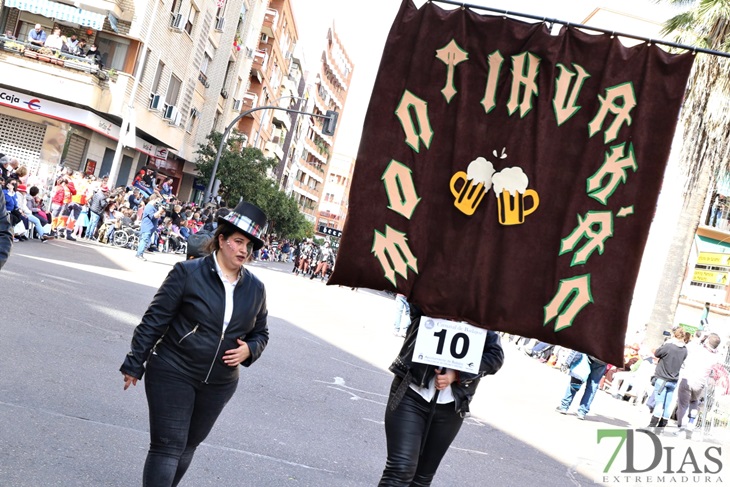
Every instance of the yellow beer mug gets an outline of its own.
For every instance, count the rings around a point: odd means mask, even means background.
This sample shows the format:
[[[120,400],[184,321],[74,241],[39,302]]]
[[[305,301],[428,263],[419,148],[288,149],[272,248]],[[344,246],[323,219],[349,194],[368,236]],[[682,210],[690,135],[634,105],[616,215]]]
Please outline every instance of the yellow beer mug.
[[[450,183],[450,187],[452,194],[455,198],[454,206],[463,213],[469,216],[473,215],[486,193],[484,189],[484,183],[479,183],[475,184],[473,180],[468,179],[466,173],[462,171],[458,171],[452,177]],[[460,189],[456,188],[457,183],[463,179],[463,184]]]
[[[504,188],[497,198],[499,223],[503,225],[515,225],[524,223],[526,216],[534,212],[539,207],[539,197],[537,192],[531,189],[527,189],[522,193],[518,191],[511,192]],[[528,197],[532,198],[532,206],[526,210],[524,207],[524,200]]]

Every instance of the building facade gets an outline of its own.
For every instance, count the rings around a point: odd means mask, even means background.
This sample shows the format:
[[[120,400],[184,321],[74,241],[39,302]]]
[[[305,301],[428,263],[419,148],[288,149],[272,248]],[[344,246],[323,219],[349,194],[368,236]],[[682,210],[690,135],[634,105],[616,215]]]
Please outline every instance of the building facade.
[[[138,169],[146,166],[156,168],[160,175],[173,178],[175,192],[183,199],[193,199],[202,192],[196,187],[195,150],[211,130],[224,123],[234,110],[231,96],[241,79],[247,79],[252,59],[240,48],[239,39],[248,39],[251,31],[258,32],[267,4],[266,0],[114,0],[83,0],[72,5],[46,0],[4,0],[0,14],[1,37],[0,64],[3,74],[0,84],[0,152],[16,157],[30,169],[35,182],[49,182],[59,164],[97,176],[110,174],[123,121],[130,121],[134,131],[125,140],[115,185],[129,185]],[[87,46],[96,45],[101,55],[98,64],[84,56],[30,44],[28,40],[37,23],[48,36],[58,27],[62,36],[86,40]]]

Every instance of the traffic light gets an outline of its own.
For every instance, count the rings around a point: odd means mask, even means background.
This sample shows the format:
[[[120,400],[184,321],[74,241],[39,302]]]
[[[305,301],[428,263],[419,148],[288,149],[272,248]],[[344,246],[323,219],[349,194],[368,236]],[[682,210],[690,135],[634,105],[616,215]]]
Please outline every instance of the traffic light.
[[[335,133],[339,114],[335,111],[331,110],[326,110],[326,117],[324,121],[322,130],[323,134],[329,136],[333,136]]]

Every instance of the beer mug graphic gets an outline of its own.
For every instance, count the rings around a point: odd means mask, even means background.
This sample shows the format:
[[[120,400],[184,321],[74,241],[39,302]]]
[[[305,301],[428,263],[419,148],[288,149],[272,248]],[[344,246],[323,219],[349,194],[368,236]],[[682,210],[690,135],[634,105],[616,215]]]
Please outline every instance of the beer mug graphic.
[[[458,171],[452,177],[450,183],[451,192],[455,199],[454,203],[455,207],[465,214],[469,216],[473,215],[486,193],[485,187],[484,183],[475,181],[467,178],[467,174],[462,171]],[[463,183],[459,189],[457,189],[457,184],[463,179]]]
[[[539,197],[537,192],[532,189],[527,189],[523,192],[517,191],[510,191],[507,189],[503,189],[497,198],[499,223],[503,225],[516,225],[524,223],[526,216],[534,212],[539,207]],[[532,205],[529,208],[525,209],[525,199],[530,197]]]

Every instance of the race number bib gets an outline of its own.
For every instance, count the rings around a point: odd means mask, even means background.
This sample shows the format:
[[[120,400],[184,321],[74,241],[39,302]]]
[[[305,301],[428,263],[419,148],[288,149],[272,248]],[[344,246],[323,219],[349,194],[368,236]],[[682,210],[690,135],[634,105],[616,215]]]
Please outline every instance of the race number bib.
[[[414,348],[412,361],[472,373],[478,373],[487,334],[487,330],[462,322],[457,322],[421,316],[421,323]]]

